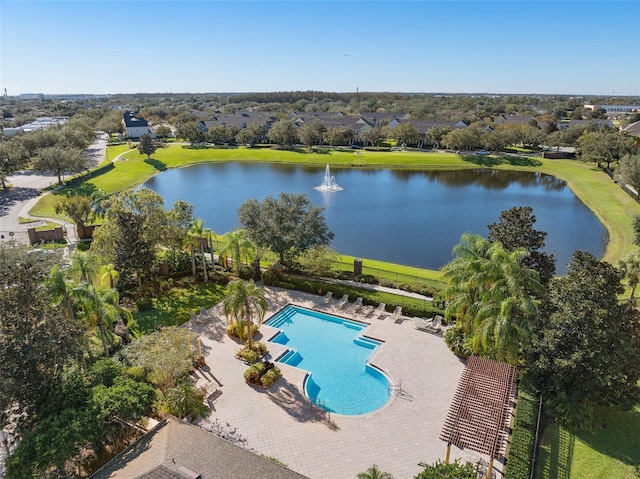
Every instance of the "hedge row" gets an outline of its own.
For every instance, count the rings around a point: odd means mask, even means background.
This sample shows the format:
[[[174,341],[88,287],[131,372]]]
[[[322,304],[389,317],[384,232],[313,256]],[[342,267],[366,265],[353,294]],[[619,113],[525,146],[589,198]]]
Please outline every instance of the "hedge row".
[[[535,390],[529,386],[520,383],[518,393],[515,422],[508,453],[505,474],[505,479],[530,479],[532,466],[532,456],[535,445],[535,436],[539,407],[538,396]]]
[[[385,303],[387,311],[392,312],[396,306],[401,306],[404,314],[409,316],[424,317],[430,318],[437,314],[443,315],[443,311],[436,306],[432,301],[423,300],[369,289],[334,283],[330,283],[308,278],[289,275],[282,275],[279,281],[273,282],[263,276],[265,284],[270,283],[274,285],[309,293],[322,295],[328,291],[333,291],[333,298],[339,298],[344,294],[349,294],[349,301],[355,301],[357,297],[363,297],[363,304],[376,306],[380,303]]]

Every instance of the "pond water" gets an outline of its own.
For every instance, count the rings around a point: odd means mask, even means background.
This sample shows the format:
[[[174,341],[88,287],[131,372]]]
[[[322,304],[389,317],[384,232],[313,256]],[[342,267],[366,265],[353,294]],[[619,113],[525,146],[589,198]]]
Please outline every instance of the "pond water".
[[[501,211],[520,206],[531,206],[537,219],[535,228],[548,233],[545,250],[556,255],[557,274],[564,274],[575,250],[589,251],[600,259],[604,253],[608,237],[606,230],[589,209],[579,200],[562,180],[541,173],[489,170],[416,171],[406,170],[330,169],[342,191],[322,192],[314,189],[323,183],[326,167],[243,163],[210,163],[165,171],[141,185],[160,193],[169,207],[180,198],[194,205],[195,216],[205,220],[205,226],[221,234],[239,227],[237,209],[248,198],[263,199],[270,194],[277,198],[280,192],[305,193],[312,203],[325,208],[324,214],[328,226],[336,235],[331,245],[342,254],[437,270],[453,258],[451,252],[464,232],[472,232],[487,237],[487,225],[498,221]]]

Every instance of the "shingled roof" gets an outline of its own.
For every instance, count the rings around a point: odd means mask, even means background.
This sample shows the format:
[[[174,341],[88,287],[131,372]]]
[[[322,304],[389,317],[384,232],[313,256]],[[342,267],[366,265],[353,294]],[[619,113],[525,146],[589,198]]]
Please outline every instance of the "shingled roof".
[[[515,395],[516,368],[508,364],[488,359],[472,356],[468,361],[462,374],[440,436],[441,440],[461,448],[465,448],[495,458],[505,458],[509,427]]]
[[[231,479],[249,477],[267,477],[273,479],[307,479],[306,477],[227,441],[198,427],[183,422],[169,416],[154,428],[92,475],[90,479],[191,479],[202,478]]]

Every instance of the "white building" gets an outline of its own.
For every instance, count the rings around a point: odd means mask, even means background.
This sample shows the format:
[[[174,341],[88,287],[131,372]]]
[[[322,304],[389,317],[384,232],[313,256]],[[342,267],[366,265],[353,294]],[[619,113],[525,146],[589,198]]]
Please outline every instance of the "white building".
[[[128,138],[138,138],[143,135],[150,134],[150,130],[147,121],[142,118],[138,118],[135,116],[135,112],[129,111],[125,111],[123,115],[123,121],[125,128],[125,136]]]
[[[584,108],[593,110],[598,109],[604,109],[608,116],[629,114],[640,111],[640,105],[605,105],[585,104]]]
[[[43,117],[39,118],[32,122],[18,127],[10,128],[4,128],[2,131],[4,136],[12,136],[18,133],[26,132],[26,133],[38,130],[45,129],[55,125],[61,125],[65,123],[68,119],[68,117],[61,117]]]

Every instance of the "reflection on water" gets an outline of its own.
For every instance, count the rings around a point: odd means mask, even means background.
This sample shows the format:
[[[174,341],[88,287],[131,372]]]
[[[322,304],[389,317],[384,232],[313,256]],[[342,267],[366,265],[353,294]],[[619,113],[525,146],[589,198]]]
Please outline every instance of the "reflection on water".
[[[452,259],[451,251],[463,233],[468,231],[486,236],[489,224],[498,221],[501,211],[518,206],[531,206],[537,219],[536,228],[547,232],[546,249],[556,255],[558,273],[563,275],[575,249],[586,250],[600,258],[604,253],[607,239],[606,230],[595,217],[573,194],[563,181],[541,173],[495,170],[465,170],[429,171],[341,169],[332,165],[331,172],[344,190],[336,192],[318,192],[313,188],[321,183],[325,173],[325,166],[238,163],[213,163],[166,171],[142,185],[161,193],[169,207],[178,198],[194,204],[196,216],[205,220],[206,226],[221,234],[238,227],[237,208],[249,198],[263,199],[267,195],[277,196],[282,191],[307,194],[311,202],[325,208],[325,217],[330,228],[336,234],[332,244],[336,250],[344,254],[427,268],[437,269]]]

